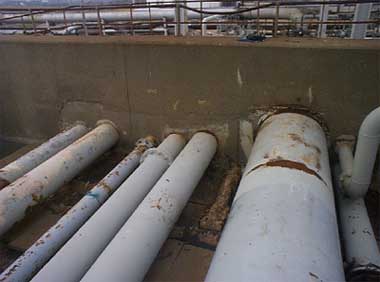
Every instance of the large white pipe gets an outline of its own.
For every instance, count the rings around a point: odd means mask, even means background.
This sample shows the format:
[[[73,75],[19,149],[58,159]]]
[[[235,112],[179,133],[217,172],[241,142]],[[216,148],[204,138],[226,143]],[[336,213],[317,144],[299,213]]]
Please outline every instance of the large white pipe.
[[[285,8],[281,8],[279,9],[278,18],[280,19],[299,20],[301,19],[303,14],[302,13],[299,8],[291,8],[287,7]],[[276,8],[264,8],[259,10],[259,17],[263,19],[269,18],[274,19],[276,16]],[[252,11],[243,12],[241,15],[245,18],[253,19],[257,18],[257,10],[250,10]]]
[[[290,281],[294,282],[315,281],[345,281],[341,254],[327,146],[324,131],[316,121],[306,116],[293,113],[283,113],[267,118],[260,127],[243,176],[234,199],[229,217],[223,231],[206,278],[206,282],[257,281]]]
[[[15,282],[29,281],[32,277],[56,252],[87,220],[106,200],[119,186],[135,169],[138,165],[141,157],[145,150],[154,146],[155,141],[153,137],[149,136],[138,141],[134,150],[127,156],[113,169],[75,205],[54,225],[46,232],[21,256],[4,271],[0,276],[0,281]]]
[[[81,281],[101,282],[106,281],[126,281],[131,282],[142,281],[151,264],[165,241],[198,183],[216,151],[217,143],[215,137],[208,133],[196,133],[170,167],[160,179],[143,201],[96,261]]]
[[[134,8],[132,14],[129,9],[117,10],[103,10],[99,11],[99,15],[100,19],[108,22],[127,21],[131,20],[131,14],[132,16],[133,21],[146,21],[152,19],[158,19],[175,20],[175,8],[150,8],[150,12],[148,8]],[[81,11],[66,11],[64,16],[62,12],[52,12],[41,14],[37,14],[33,15],[33,19],[30,15],[17,18],[8,19],[3,23],[44,23],[48,22],[53,23],[60,23],[83,22],[83,16],[86,22],[97,22],[99,18],[96,11],[86,11],[82,13]],[[295,8],[279,9],[279,19],[299,19],[303,16],[299,9]],[[203,18],[215,12],[236,12],[240,9],[233,7],[223,7],[219,8],[212,8],[204,9],[205,12],[210,12],[207,14],[203,14]],[[260,18],[276,18],[276,8],[264,8],[260,10]],[[188,20],[195,19],[200,19],[201,14],[190,10],[186,12]],[[257,11],[250,11],[240,14],[245,18],[257,18]],[[15,16],[15,14],[0,14],[0,19]]]
[[[74,235],[40,271],[31,281],[36,282],[54,281],[58,279],[66,282],[75,281],[79,281],[126,221],[171,163],[184,146],[185,142],[184,138],[180,135],[176,134],[171,134],[162,142],[158,148],[149,150],[143,155],[142,163],[134,172],[103,205]]]
[[[371,181],[373,170],[377,155],[378,148],[380,143],[380,106],[366,116],[360,127],[354,158],[352,176],[350,183],[344,187],[346,194],[353,199],[364,198],[368,190]]]
[[[44,23],[49,22],[53,23],[76,22],[83,22],[83,14],[86,22],[98,22],[98,15],[96,11],[86,11],[82,13],[81,11],[66,11],[65,18],[62,12],[52,12],[41,14],[35,14],[33,17],[33,21],[30,15],[6,20],[5,23],[29,23],[33,22],[38,23]],[[151,8],[149,13],[149,8],[137,8],[132,10],[132,17],[134,21],[140,21],[152,19],[160,19],[175,20],[175,8]],[[101,19],[107,22],[118,21],[127,21],[131,20],[131,13],[129,9],[125,9],[121,10],[102,10],[98,12]],[[215,9],[209,9],[206,11],[221,12],[225,12],[236,11],[236,8],[217,8]],[[192,11],[187,11],[187,19],[195,19],[200,18],[200,14]],[[15,14],[0,14],[0,19],[15,16]]]
[[[0,169],[0,189],[8,185],[43,162],[63,149],[88,132],[88,130],[84,124],[80,123],[75,126],[58,134],[41,145],[29,152],[19,158],[6,166]]]
[[[20,178],[0,191],[0,235],[4,234],[15,223],[23,218],[27,209],[39,203],[44,199],[58,190],[62,185],[75,177],[78,173],[115,144],[119,140],[119,135],[114,125],[108,121],[103,121],[93,130],[64,149]]]

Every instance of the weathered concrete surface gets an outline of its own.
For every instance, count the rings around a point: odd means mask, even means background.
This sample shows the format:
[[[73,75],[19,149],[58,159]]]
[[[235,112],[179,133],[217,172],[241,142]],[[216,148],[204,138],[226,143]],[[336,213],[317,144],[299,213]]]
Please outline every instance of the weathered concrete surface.
[[[144,280],[146,282],[163,282],[167,281],[186,282],[203,282],[213,255],[213,251],[183,243],[183,242],[176,240],[168,239],[160,250],[160,252],[155,261],[152,265]]]
[[[380,84],[380,41],[284,39],[269,40],[262,43],[245,43],[230,39],[213,38],[117,37],[10,37],[0,37],[0,101],[1,107],[0,134],[4,136],[44,139],[55,134],[62,124],[80,119],[92,124],[99,118],[113,119],[123,131],[128,132],[128,140],[132,142],[143,135],[150,134],[161,136],[169,129],[182,128],[220,128],[224,151],[235,158],[239,151],[239,119],[246,119],[257,106],[281,104],[300,104],[322,113],[327,121],[333,136],[341,134],[355,134],[365,115],[379,104]]]

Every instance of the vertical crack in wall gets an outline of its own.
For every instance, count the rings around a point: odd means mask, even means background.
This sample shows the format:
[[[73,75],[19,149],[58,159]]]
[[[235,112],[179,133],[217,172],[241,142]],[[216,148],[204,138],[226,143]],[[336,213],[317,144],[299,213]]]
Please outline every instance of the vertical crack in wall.
[[[131,110],[131,106],[129,94],[128,74],[127,73],[127,64],[128,56],[126,50],[123,49],[124,45],[122,45],[117,48],[121,49],[123,61],[123,68],[124,86],[124,94],[127,100],[128,114],[129,121],[128,122],[129,131],[128,134],[131,133],[131,136],[133,136],[133,126]],[[127,48],[129,48],[128,45]]]

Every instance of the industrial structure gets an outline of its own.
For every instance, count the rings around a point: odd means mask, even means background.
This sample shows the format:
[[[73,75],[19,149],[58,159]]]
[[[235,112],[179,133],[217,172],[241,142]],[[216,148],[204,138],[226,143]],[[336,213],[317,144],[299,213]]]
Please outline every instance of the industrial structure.
[[[4,2],[0,9],[0,30],[2,34],[92,35],[151,35],[155,34],[189,36],[232,36],[239,37],[250,34],[261,34],[273,37],[283,35],[291,36],[352,38],[356,39],[380,37],[380,4],[376,1],[361,0],[315,1],[259,1],[255,0],[237,1],[170,0],[158,1],[150,0],[124,3],[109,1],[93,1],[86,3],[82,1],[46,1],[36,2],[12,1]]]
[[[373,281],[380,282],[380,166],[378,150],[380,137],[380,2],[367,0],[281,1],[151,0],[141,1],[101,0],[0,0],[0,282],[46,281],[69,282],[205,281],[209,282],[254,281]]]

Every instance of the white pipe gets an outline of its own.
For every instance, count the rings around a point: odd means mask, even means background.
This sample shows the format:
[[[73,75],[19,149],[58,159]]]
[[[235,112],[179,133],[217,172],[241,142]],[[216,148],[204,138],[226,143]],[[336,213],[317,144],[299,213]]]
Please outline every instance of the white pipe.
[[[202,36],[206,36],[207,34],[207,22],[224,17],[221,15],[212,15],[207,17],[206,17],[202,20],[202,24],[201,28]]]
[[[175,134],[171,134],[162,142],[158,148],[146,151],[142,159],[142,163],[118,189],[103,205],[74,235],[41,270],[31,281],[35,282],[39,281],[43,282],[59,280],[67,282],[73,281],[77,282],[86,272],[119,230],[164,172],[183,147],[185,143],[184,139],[181,135]]]
[[[279,9],[278,19],[300,20],[302,17],[303,13],[297,8],[290,8],[289,7],[285,8]],[[276,17],[276,9],[275,7],[273,8],[264,8],[259,10],[259,17],[263,19],[268,18],[272,18],[272,19]],[[252,10],[247,12],[243,12],[241,15],[245,18],[256,19],[257,17],[257,10]]]
[[[80,11],[66,11],[66,22],[62,12],[55,12],[40,14],[34,14],[33,19],[34,23],[44,23],[48,22],[52,23],[77,22],[83,22],[83,13],[85,16],[86,22],[98,22],[98,16],[97,12],[89,11],[82,12]],[[137,8],[132,10],[132,17],[134,21],[142,21],[151,19],[160,19],[165,18],[168,20],[175,20],[175,8],[151,8],[150,13],[148,8]],[[121,10],[103,10],[99,11],[100,18],[106,22],[119,21],[127,21],[131,19],[131,14],[129,9],[125,9]],[[289,8],[285,9],[280,9],[279,14],[279,19],[299,19],[303,16],[299,9],[295,8]],[[276,8],[264,8],[260,10],[260,18],[276,18]],[[204,9],[205,12],[235,12],[239,11],[239,8],[231,7],[223,7],[219,8],[212,8]],[[4,21],[4,23],[30,23],[33,21],[30,15],[17,18],[14,18]],[[201,14],[187,9],[187,17],[189,20],[194,19],[199,19]],[[244,18],[257,18],[257,11],[248,11],[241,14]],[[0,19],[15,16],[15,14],[0,14]]]
[[[41,145],[4,167],[0,171],[0,189],[8,185],[43,162],[63,149],[88,132],[88,130],[84,124],[77,124],[77,125],[65,131],[58,134]]]
[[[329,5],[325,4],[324,5],[320,5],[320,9],[319,20],[323,22],[327,21],[329,16],[329,9],[330,9]],[[319,37],[324,38],[326,38],[327,24],[325,23],[323,23],[318,25],[318,33]]]
[[[175,8],[151,8],[150,15],[148,8],[137,8],[132,10],[132,17],[134,21],[140,21],[152,19],[160,19],[165,18],[169,20],[175,20]],[[100,18],[106,22],[119,21],[127,21],[131,19],[131,14],[129,9],[117,10],[119,11],[111,10],[103,10],[99,11]],[[64,23],[65,19],[62,12],[50,12],[52,13],[37,14],[33,16],[33,21],[36,23],[43,23],[47,22],[56,23]],[[66,22],[83,22],[83,15],[81,11],[66,11]],[[32,23],[32,19],[30,15],[6,20],[5,23]],[[86,21],[89,22],[97,22],[98,18],[97,12],[89,11],[84,12]],[[213,9],[207,9],[207,11],[224,12],[236,11],[236,8],[217,8]],[[188,19],[196,19],[200,18],[200,14],[189,10],[187,14]],[[0,14],[0,19],[3,18],[15,16],[15,14]]]
[[[217,145],[215,137],[207,133],[196,133],[170,167],[152,189],[130,218],[124,225],[86,274],[81,281],[101,282],[106,281],[142,281],[151,264],[165,241],[198,183],[216,151]]]
[[[220,2],[208,2],[204,1],[201,6],[200,2],[190,2],[186,3],[182,2],[180,3],[183,4],[187,6],[192,8],[199,9],[202,7],[204,9],[220,8],[222,7],[222,3]],[[173,0],[157,0],[159,1],[153,0],[147,0],[146,3],[151,5],[164,4],[168,4],[173,3]]]
[[[342,193],[338,195],[339,212],[341,220],[342,233],[344,242],[346,263],[354,267],[370,265],[378,265],[380,274],[380,254],[379,249],[368,215],[364,199],[352,199],[345,197]]]
[[[354,21],[365,21],[369,20],[372,8],[372,3],[365,3],[361,4],[357,4],[355,10]],[[351,38],[354,39],[364,39],[366,35],[366,32],[368,24],[353,24],[352,27]]]
[[[141,156],[145,150],[154,146],[155,141],[153,137],[146,137],[137,141],[135,149],[127,156],[113,169],[75,205],[54,225],[46,232],[21,256],[4,271],[0,276],[0,281],[7,282],[15,282],[28,281],[85,222],[105,201],[133,171],[138,166]]]
[[[39,203],[45,198],[54,193],[63,185],[75,177],[82,169],[86,167],[98,157],[113,146],[119,140],[119,135],[114,125],[107,121],[103,121],[93,130],[64,149],[20,178],[0,191],[0,236],[8,230],[18,221],[23,218],[27,209]]]
[[[349,185],[351,180],[353,168],[353,152],[352,154],[354,144],[355,142],[355,137],[350,135],[342,135],[337,138],[336,143],[336,152],[338,155],[340,161],[341,167],[341,173],[339,177],[341,184],[342,182],[345,187],[345,185]]]
[[[54,31],[56,30],[51,30],[52,35],[53,34],[60,35],[75,35],[79,29],[83,28],[83,26],[81,23],[80,25],[78,24],[79,25],[70,26],[62,30]]]
[[[368,114],[362,123],[359,132],[359,134],[355,152],[352,176],[350,184],[344,187],[346,195],[353,199],[364,198],[368,190],[371,180],[374,166],[380,141],[380,106]]]
[[[339,180],[335,181],[339,212],[342,236],[344,242],[345,258],[352,271],[363,266],[373,265],[377,265],[379,274],[380,272],[380,254],[376,239],[369,219],[365,203],[363,198],[352,199],[344,195],[343,187],[349,178],[352,170],[353,158],[352,147],[353,149],[354,139],[347,140],[347,138],[339,138],[336,147],[338,153],[340,166],[342,171]]]
[[[257,281],[290,281],[294,282],[315,281],[345,281],[342,261],[327,147],[324,131],[316,121],[303,115],[292,113],[284,113],[269,117],[262,124],[257,135],[243,176],[234,199],[229,217],[223,231],[206,278],[206,282]]]

